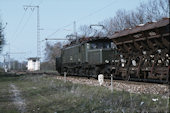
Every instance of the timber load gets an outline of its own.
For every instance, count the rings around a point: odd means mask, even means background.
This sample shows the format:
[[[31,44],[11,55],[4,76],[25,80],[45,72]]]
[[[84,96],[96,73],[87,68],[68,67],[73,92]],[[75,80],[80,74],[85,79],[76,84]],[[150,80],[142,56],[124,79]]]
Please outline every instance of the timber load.
[[[122,31],[116,33],[112,36],[110,37],[113,41],[117,47],[118,50],[120,54],[119,61],[116,65],[115,63],[116,70],[114,71],[114,75],[120,75],[126,79],[135,78],[146,80],[150,79],[155,80],[166,82],[170,82],[169,72],[170,68],[169,63],[170,58],[169,55],[170,33],[169,18],[163,18],[163,19],[157,22],[149,22],[143,25],[142,24],[134,28],[126,29]]]

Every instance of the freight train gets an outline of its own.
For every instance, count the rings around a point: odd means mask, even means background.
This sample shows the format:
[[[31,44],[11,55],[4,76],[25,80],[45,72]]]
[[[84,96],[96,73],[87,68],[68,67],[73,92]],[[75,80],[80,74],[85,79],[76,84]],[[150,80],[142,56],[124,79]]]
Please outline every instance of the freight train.
[[[105,78],[110,77],[111,73],[115,79],[133,80],[148,81],[154,81],[158,82],[169,83],[170,80],[169,73],[170,68],[169,63],[169,44],[170,40],[169,29],[169,18],[165,18],[157,22],[146,23],[145,25],[136,26],[135,28],[126,29],[120,32],[116,32],[113,36],[109,37],[95,37],[81,38],[77,40],[72,41],[70,44],[65,46],[61,51],[61,57],[56,58],[56,68],[62,75],[65,71],[70,75],[92,77],[96,78],[99,74],[103,74]]]

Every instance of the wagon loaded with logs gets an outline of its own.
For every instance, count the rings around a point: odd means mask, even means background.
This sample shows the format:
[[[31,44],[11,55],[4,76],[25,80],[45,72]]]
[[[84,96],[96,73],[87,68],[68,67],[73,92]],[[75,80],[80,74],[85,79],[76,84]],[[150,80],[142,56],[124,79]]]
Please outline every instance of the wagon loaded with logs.
[[[120,76],[126,79],[131,79],[135,78],[145,80],[156,80],[162,82],[168,82],[169,80],[169,68],[170,70],[169,63],[169,58],[170,60],[169,53],[170,35],[169,22],[169,18],[165,18],[157,22],[151,22],[145,24],[145,25],[134,27],[136,28],[131,29],[127,29],[114,34],[111,38],[116,45],[118,50],[120,54],[120,59],[124,59],[116,65],[116,69],[113,75],[118,76]]]
[[[66,71],[69,75],[93,77],[97,77],[99,74],[103,74],[106,77],[110,77],[111,73],[115,79],[134,80],[149,81],[164,82],[168,83],[170,79],[169,76],[169,58],[170,60],[169,53],[169,45],[170,41],[169,28],[169,18],[165,18],[157,22],[150,22],[143,25],[136,26],[135,28],[126,29],[122,31],[116,32],[113,36],[109,37],[95,37],[81,38],[77,40],[72,41],[69,45],[67,45],[63,48],[61,53],[61,57],[56,59],[56,69],[62,74]]]

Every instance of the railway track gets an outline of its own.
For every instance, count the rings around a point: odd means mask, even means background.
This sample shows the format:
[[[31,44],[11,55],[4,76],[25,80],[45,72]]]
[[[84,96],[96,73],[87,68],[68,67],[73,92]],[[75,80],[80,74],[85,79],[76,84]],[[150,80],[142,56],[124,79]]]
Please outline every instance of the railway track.
[[[130,81],[118,80],[113,80],[113,89],[115,90],[122,91],[126,91],[132,93],[136,93],[153,94],[160,95],[165,98],[168,98],[169,96],[169,85],[167,84],[165,84],[152,83],[142,82]],[[40,75],[52,77],[55,79],[64,80],[78,84],[84,84],[92,86],[100,86],[98,80],[94,78],[92,78],[88,79],[87,77],[69,76],[68,76],[65,78],[64,76],[60,76],[56,71],[52,72],[42,72],[43,71],[39,72],[10,72],[17,75]],[[111,80],[109,79],[105,79],[103,84],[102,87],[105,87],[109,89],[111,88]]]
[[[139,79],[132,79],[134,78],[127,80],[129,81],[125,80],[127,81],[120,79],[122,78],[118,79],[115,79],[114,77],[114,81],[124,82],[129,84],[133,83],[134,84],[163,84],[168,85],[170,84],[165,82],[161,82],[158,80],[151,80],[145,79],[147,80]],[[60,76],[60,74],[56,71],[36,71],[32,72],[28,71],[11,71],[13,72],[8,72],[9,74],[18,75],[27,75],[25,74],[34,75],[44,74],[49,75],[55,75]],[[88,77],[84,76],[80,76],[66,75],[69,77],[78,78],[76,79],[80,78],[85,79],[89,79],[89,78]],[[105,81],[110,82],[110,78],[105,78]],[[92,77],[90,78],[92,80],[97,80],[97,78],[92,78]]]
[[[141,94],[139,93],[149,94],[153,94],[160,95],[165,98],[168,98],[169,96],[169,85],[167,84],[148,83],[144,82],[127,81],[122,80],[113,80],[113,89],[115,90],[122,91],[126,91],[132,93],[136,93]],[[66,80],[74,83],[83,84],[94,86],[100,86],[98,80],[94,78],[87,79],[89,78],[85,77],[81,77],[71,76],[67,76]],[[105,79],[103,84],[102,87],[107,87],[105,88],[111,89],[111,80],[109,79]],[[55,80],[56,79],[64,80],[65,79],[64,76],[54,76]]]
[[[137,84],[143,83],[141,84],[146,83],[152,83],[155,84],[153,83],[158,84],[170,84],[166,82],[162,82],[158,80],[146,79],[139,79],[131,78],[128,80],[124,80],[121,78],[114,78],[114,80],[118,81],[122,81],[123,82],[124,81],[128,83],[139,83]],[[9,74],[22,75],[29,74],[34,75],[38,74],[36,75],[40,74],[53,75],[61,75],[56,71],[31,71],[33,72],[29,71],[11,71],[13,72],[9,72]],[[86,76],[78,76],[68,75],[69,77],[82,78],[89,78]],[[109,81],[110,78],[107,78],[104,80]],[[93,78],[91,77],[91,79],[95,79]]]

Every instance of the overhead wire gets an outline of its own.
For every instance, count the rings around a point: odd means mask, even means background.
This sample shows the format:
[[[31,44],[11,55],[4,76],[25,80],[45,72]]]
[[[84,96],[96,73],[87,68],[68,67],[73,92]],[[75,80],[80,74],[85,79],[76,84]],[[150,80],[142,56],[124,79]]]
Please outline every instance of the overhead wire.
[[[25,15],[26,17],[26,12],[25,10],[20,20],[17,25],[17,29],[16,27],[14,34],[12,35],[16,41],[16,39],[19,33],[19,29],[21,26],[23,22]],[[29,4],[30,6],[33,2],[33,0],[31,0]],[[22,29],[20,29],[20,32],[24,30]],[[22,28],[23,28],[23,27],[22,26]]]
[[[17,28],[16,28],[13,36],[15,36],[17,34],[18,30],[21,25],[22,21],[23,22],[26,12],[24,12],[18,24],[17,23]]]
[[[30,5],[32,5],[33,1],[34,0],[31,0],[29,4]]]
[[[111,6],[111,4],[112,6],[114,2],[115,4],[115,0],[113,0],[113,1],[101,8],[89,14],[88,15],[81,18],[75,21],[78,22],[83,20],[88,18],[86,17],[92,16],[101,11]],[[59,31],[64,28],[72,25],[72,23],[69,24],[59,28],[55,31],[46,37],[50,37],[54,35]]]
[[[107,8],[114,4],[116,0],[113,0],[113,1],[103,7],[99,9],[94,11],[94,12],[91,13],[86,16],[82,17],[82,18],[77,20],[76,22],[79,21],[86,19],[88,19],[86,18],[94,15]]]
[[[20,27],[21,23],[22,23],[26,13],[26,11],[25,11],[22,16],[18,24],[17,23],[18,28]],[[33,0],[31,0],[30,5],[32,4]],[[15,32],[16,34],[16,32],[18,29],[16,29]]]
[[[33,13],[34,12],[30,11],[31,12],[28,17],[22,28],[22,32],[28,23]]]
[[[39,1],[38,6],[40,6],[43,2],[45,0],[40,0],[40,3]]]
[[[20,30],[14,37],[15,37],[15,42],[18,37],[23,31],[27,25],[33,13],[32,11],[31,11],[27,18],[27,19],[23,25]]]
[[[21,18],[21,21],[19,22],[20,26],[19,27],[22,28],[15,34],[15,38],[14,39],[16,40],[19,36],[23,32],[28,23],[28,24],[32,15],[34,10],[31,11],[30,14],[27,16],[27,20],[23,23],[24,18],[26,13],[27,9],[24,9],[25,11],[24,11],[24,16]],[[32,5],[33,4],[33,0],[30,1],[29,5]],[[43,0],[42,0],[38,3],[38,5],[42,4]],[[21,23],[23,23],[23,24],[22,24],[23,26],[21,26]],[[21,27],[20,26],[21,26]]]
[[[28,20],[24,21],[26,18],[25,19],[26,15],[26,11],[24,11],[23,16],[22,14],[21,18],[18,23],[15,30],[14,31],[13,36],[12,34],[13,40],[11,41],[10,39],[10,42],[14,43],[15,40],[16,42],[16,40],[21,33],[24,29],[28,23],[33,13],[32,11],[27,18],[27,19]],[[33,5],[32,4],[34,0],[30,0],[29,5]],[[13,47],[13,49],[16,48],[15,50],[20,50],[16,47]],[[24,24],[24,22],[25,22],[25,23]],[[23,26],[22,27],[22,25],[23,25]],[[13,46],[14,46],[14,45],[13,44]]]
[[[52,36],[62,29],[66,27],[68,27],[72,25],[72,23],[71,22],[70,24],[63,26],[59,28],[54,32],[47,36],[47,38]]]
[[[14,33],[15,33],[13,36],[13,40],[10,42],[14,43],[15,40],[16,42],[16,40],[24,29],[29,21],[31,17],[32,13],[32,11],[27,18],[27,20],[26,20],[24,24],[24,22],[26,14],[26,11],[24,11],[23,15],[20,20],[18,24],[17,23],[17,27]],[[20,50],[16,47],[13,47],[13,49],[16,48],[15,50]],[[33,0],[29,3],[30,6],[33,2]],[[22,25],[23,25],[23,26],[22,27]],[[14,46],[14,45],[13,44],[13,46]]]

